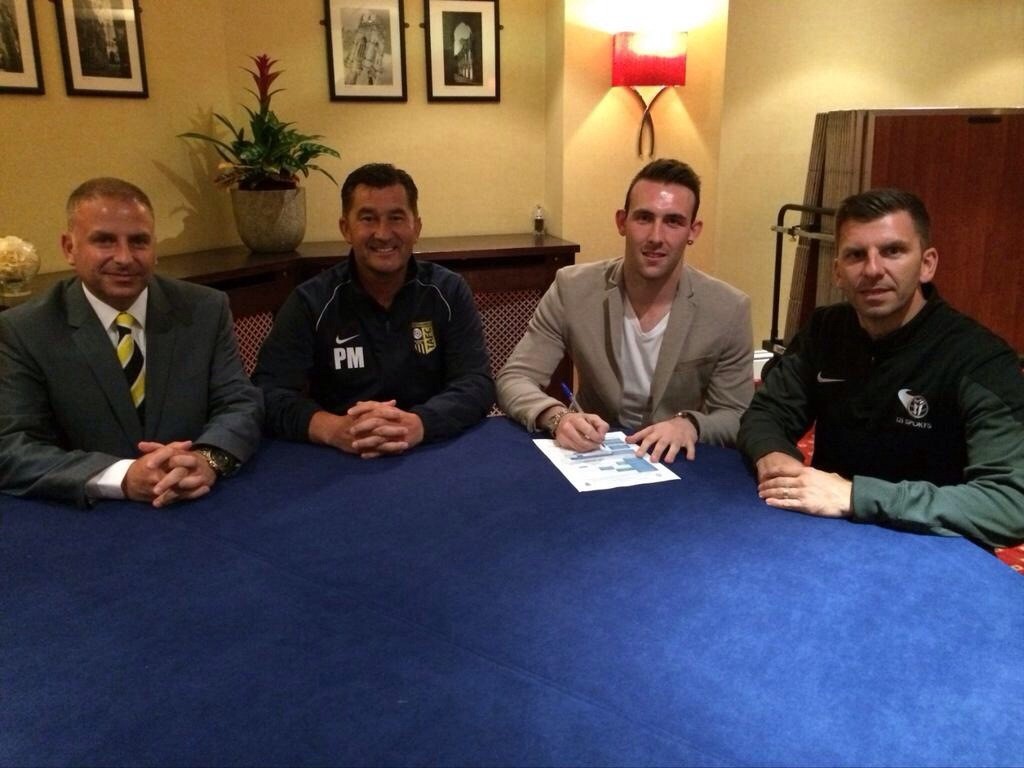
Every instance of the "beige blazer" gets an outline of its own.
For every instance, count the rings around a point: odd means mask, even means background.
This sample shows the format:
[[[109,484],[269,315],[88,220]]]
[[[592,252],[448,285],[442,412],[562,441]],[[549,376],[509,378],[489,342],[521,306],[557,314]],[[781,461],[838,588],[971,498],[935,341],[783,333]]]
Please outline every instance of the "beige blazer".
[[[496,378],[498,407],[533,431],[538,429],[536,420],[544,410],[559,403],[543,391],[564,354],[568,351],[579,377],[577,400],[584,411],[595,413],[613,425],[618,421],[623,395],[623,378],[617,362],[623,334],[622,258],[563,268],[538,304],[525,334]],[[644,425],[666,419],[678,412],[692,413],[699,423],[701,442],[733,446],[741,417],[753,396],[752,335],[749,298],[738,290],[685,264],[676,298],[673,304],[652,381],[650,408],[643,421]]]

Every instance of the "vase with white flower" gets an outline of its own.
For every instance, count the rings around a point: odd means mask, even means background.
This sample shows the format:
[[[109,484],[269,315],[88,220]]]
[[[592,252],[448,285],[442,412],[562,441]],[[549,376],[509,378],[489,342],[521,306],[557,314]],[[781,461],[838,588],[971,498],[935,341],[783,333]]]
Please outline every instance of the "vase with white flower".
[[[8,297],[19,297],[29,295],[28,283],[38,272],[40,265],[40,258],[34,246],[30,243],[15,236],[0,237],[0,295]]]

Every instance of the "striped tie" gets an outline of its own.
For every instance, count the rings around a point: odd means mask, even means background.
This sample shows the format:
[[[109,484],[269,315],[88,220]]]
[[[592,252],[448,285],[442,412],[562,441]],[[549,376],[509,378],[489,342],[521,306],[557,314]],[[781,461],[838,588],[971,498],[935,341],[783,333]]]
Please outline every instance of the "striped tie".
[[[145,366],[142,352],[135,343],[132,334],[132,328],[135,323],[134,317],[130,313],[123,312],[118,314],[115,321],[118,334],[117,352],[118,358],[124,370],[133,402],[141,418],[143,411],[145,392]]]

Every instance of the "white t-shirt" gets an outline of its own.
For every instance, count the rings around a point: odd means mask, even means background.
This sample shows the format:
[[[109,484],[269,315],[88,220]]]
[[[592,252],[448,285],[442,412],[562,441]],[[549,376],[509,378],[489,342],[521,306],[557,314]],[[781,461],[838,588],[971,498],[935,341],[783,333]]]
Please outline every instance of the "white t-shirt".
[[[649,331],[642,332],[639,321],[627,297],[624,301],[623,340],[618,361],[623,378],[623,400],[618,416],[621,426],[630,429],[638,429],[651,409],[651,384],[669,317],[669,312]]]

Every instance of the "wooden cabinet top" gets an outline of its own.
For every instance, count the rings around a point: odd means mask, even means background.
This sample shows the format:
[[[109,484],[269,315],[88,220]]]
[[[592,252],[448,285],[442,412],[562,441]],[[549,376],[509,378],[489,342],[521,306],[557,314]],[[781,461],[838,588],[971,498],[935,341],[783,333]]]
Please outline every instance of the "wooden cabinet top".
[[[351,247],[344,241],[303,243],[293,252],[262,254],[254,253],[244,246],[234,246],[160,257],[156,270],[160,275],[209,284],[251,275],[284,271],[290,267],[311,263],[333,261],[347,256]],[[520,261],[524,259],[548,260],[568,257],[568,264],[580,249],[578,244],[552,236],[525,234],[480,235],[420,238],[413,250],[418,259],[443,262]],[[74,274],[70,270],[39,274],[30,284],[32,295],[38,295],[55,283]],[[24,300],[0,298],[0,303],[17,304]]]

